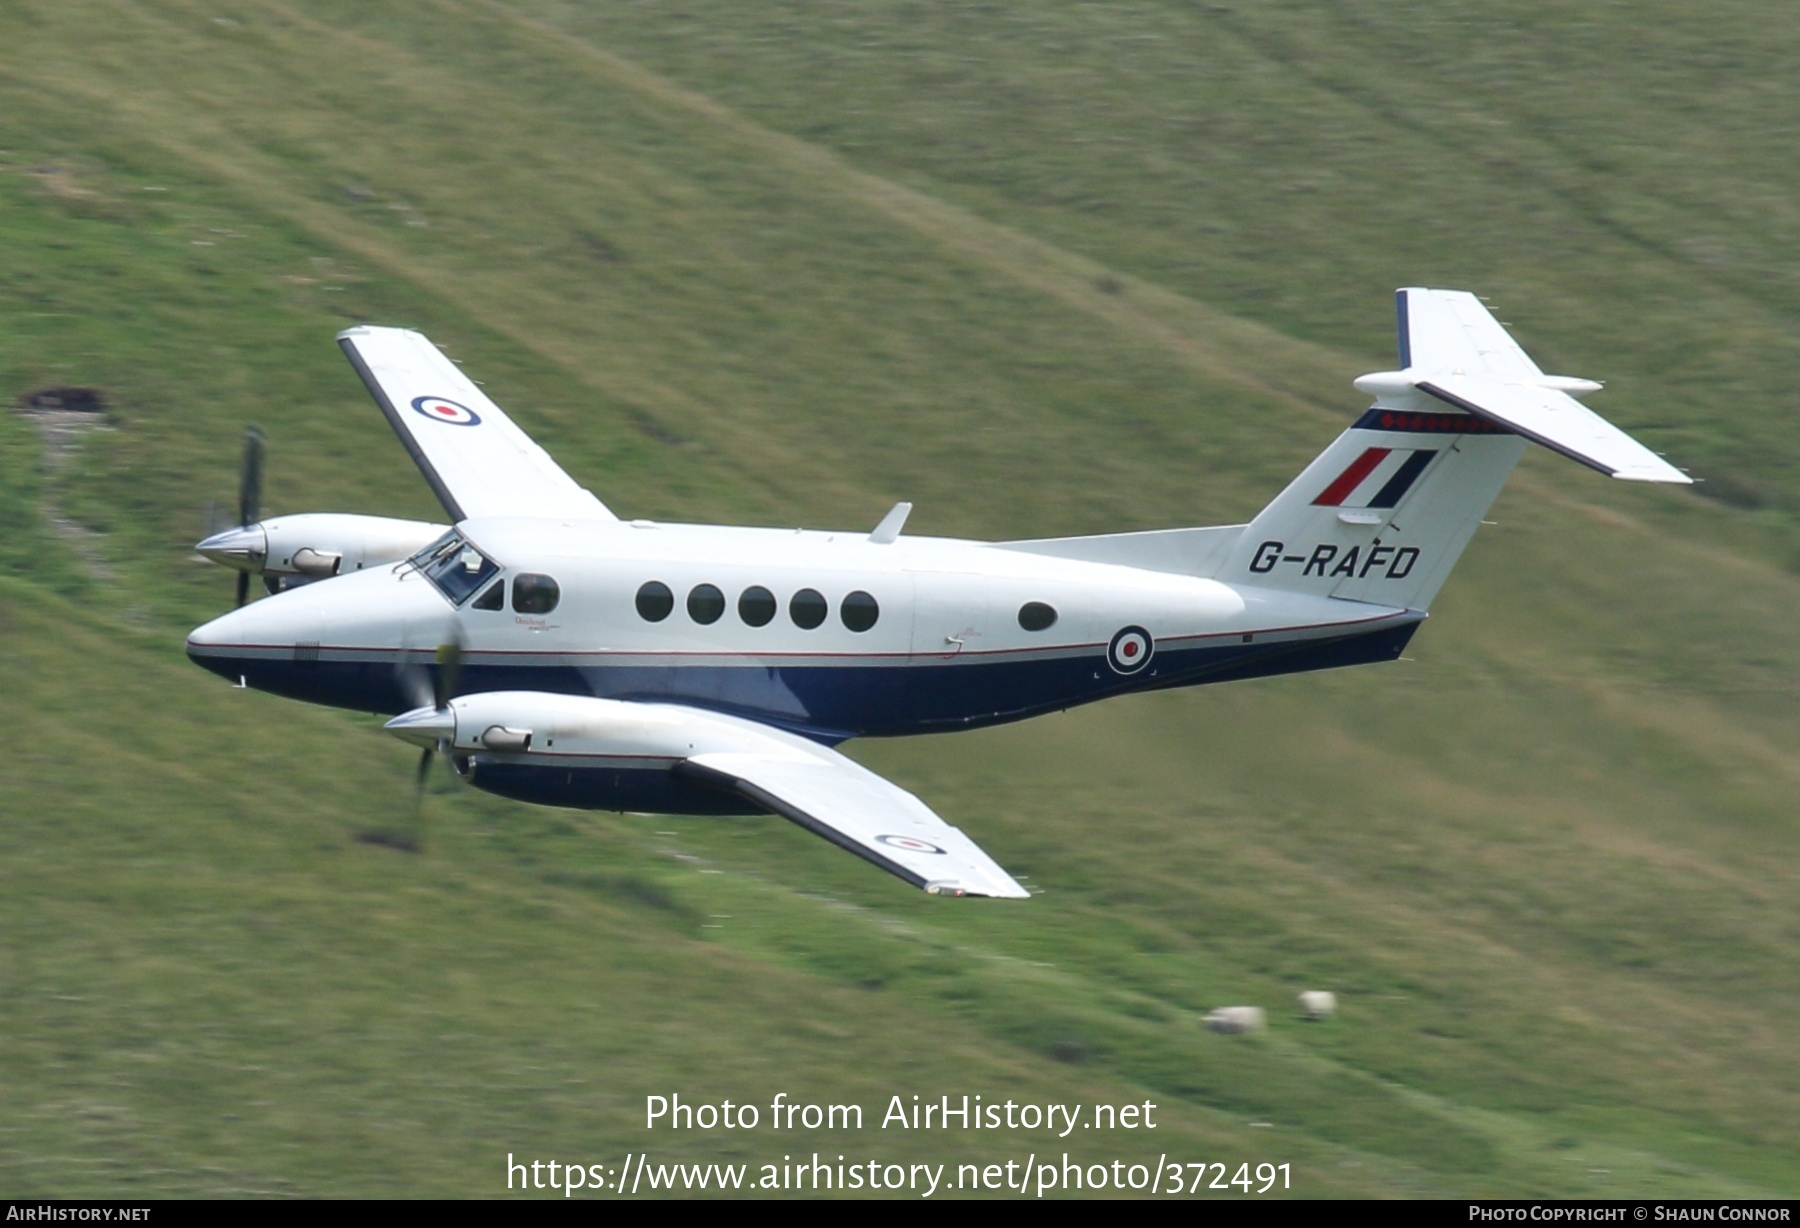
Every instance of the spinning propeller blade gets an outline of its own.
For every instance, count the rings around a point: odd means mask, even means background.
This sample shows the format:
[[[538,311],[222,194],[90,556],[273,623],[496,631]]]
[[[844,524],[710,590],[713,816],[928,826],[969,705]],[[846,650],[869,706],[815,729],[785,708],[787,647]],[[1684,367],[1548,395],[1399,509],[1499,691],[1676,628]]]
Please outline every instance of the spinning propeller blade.
[[[415,709],[430,707],[438,714],[447,713],[450,702],[458,696],[464,653],[464,645],[460,629],[452,625],[447,637],[435,650],[433,661],[435,669],[429,672],[407,649],[401,652],[396,668],[396,681],[403,694],[414,703]],[[424,790],[433,758],[450,750],[448,738],[439,735],[434,744],[423,746],[415,777],[415,812],[421,810]]]
[[[252,424],[246,428],[243,458],[240,475],[239,500],[239,526],[248,526],[256,522],[259,518],[266,436],[259,426]]]
[[[440,644],[436,651],[435,658],[437,667],[435,699],[435,706],[441,711],[448,707],[449,701],[457,696],[464,650],[459,630],[453,630],[453,637],[450,641]]]
[[[216,503],[209,502],[207,536],[197,547],[201,554],[238,571],[235,589],[235,607],[242,608],[248,599],[250,574],[261,571],[267,548],[267,539],[259,521],[266,439],[261,427],[252,424],[246,427],[238,493],[238,522],[236,527],[222,529],[211,523],[216,514]]]

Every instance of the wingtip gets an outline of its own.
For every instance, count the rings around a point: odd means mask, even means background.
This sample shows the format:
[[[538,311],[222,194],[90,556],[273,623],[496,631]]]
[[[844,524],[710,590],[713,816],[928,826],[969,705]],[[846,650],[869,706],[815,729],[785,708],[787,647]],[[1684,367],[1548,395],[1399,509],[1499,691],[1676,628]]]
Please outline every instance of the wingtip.
[[[1024,899],[1030,898],[1030,893],[1009,878],[1004,886],[972,886],[960,880],[936,880],[925,883],[922,889],[928,894],[937,896]]]
[[[1667,470],[1659,469],[1622,469],[1614,472],[1610,475],[1618,480],[1651,483],[1692,485],[1695,480],[1691,477],[1671,468]]]
[[[424,337],[416,330],[397,326],[377,325],[364,323],[346,328],[337,333],[335,338],[340,344],[347,340],[374,337],[387,334],[416,337]]]

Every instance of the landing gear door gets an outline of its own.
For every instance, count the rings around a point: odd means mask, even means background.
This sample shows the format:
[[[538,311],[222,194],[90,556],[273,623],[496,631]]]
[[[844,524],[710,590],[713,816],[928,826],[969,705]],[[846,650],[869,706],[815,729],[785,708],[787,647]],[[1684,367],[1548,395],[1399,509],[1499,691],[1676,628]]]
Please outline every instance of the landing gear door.
[[[913,656],[945,660],[980,651],[984,647],[989,615],[988,581],[985,576],[971,573],[914,572],[915,607],[911,650]]]

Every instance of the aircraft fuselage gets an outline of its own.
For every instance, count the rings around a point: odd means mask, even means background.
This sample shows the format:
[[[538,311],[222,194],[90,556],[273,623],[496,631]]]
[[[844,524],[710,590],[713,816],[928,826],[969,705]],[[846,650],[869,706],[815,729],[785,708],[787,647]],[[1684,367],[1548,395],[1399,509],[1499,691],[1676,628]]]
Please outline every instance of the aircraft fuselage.
[[[963,729],[1016,720],[1128,692],[1392,659],[1399,655],[1423,613],[1124,566],[1065,559],[979,542],[912,537],[877,544],[865,534],[597,521],[506,519],[465,521],[457,533],[480,557],[437,582],[424,566],[407,562],[307,585],[218,618],[190,635],[188,653],[200,666],[252,687],[309,701],[385,714],[416,707],[404,672],[436,669],[434,649],[452,641],[463,646],[457,692],[526,691],[681,704],[759,720],[822,741]]]

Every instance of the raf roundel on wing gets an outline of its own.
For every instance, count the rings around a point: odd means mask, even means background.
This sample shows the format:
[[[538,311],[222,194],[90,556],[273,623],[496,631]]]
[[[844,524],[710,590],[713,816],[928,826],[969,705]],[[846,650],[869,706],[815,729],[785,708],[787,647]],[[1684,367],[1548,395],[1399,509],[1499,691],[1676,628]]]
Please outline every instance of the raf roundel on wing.
[[[413,399],[410,404],[416,412],[433,421],[460,426],[480,425],[481,417],[472,410],[456,402],[437,396],[422,396]]]
[[[945,850],[926,841],[910,836],[885,834],[875,837],[879,842],[895,848],[916,853],[944,855]]]

